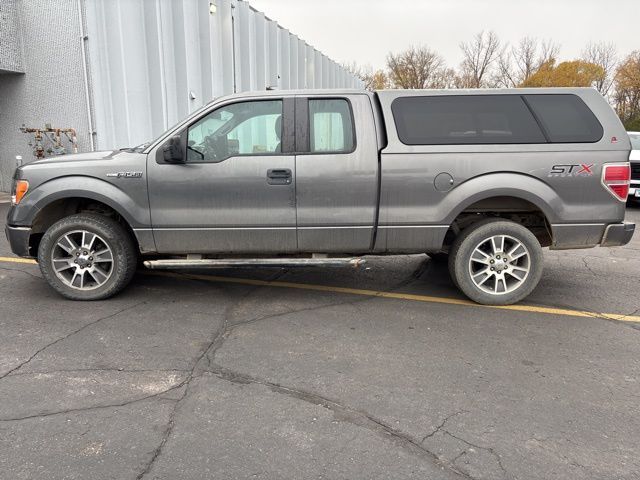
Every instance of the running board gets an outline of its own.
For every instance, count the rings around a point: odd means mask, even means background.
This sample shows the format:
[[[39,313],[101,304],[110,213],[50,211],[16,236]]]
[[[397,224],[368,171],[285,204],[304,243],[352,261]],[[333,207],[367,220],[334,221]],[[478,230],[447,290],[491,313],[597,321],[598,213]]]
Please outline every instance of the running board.
[[[342,267],[349,266],[357,268],[366,263],[366,260],[359,258],[258,258],[252,259],[248,258],[246,259],[172,259],[152,260],[144,261],[144,267],[151,269],[174,269],[197,268],[222,268],[245,267],[311,267],[315,266],[322,267]]]

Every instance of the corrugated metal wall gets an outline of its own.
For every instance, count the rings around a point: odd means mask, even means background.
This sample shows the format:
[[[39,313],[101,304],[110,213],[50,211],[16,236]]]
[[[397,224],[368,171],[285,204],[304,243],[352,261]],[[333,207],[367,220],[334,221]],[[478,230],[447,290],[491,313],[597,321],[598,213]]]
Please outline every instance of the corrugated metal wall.
[[[87,45],[96,148],[115,148],[135,145],[153,138],[190,113],[216,97],[235,92],[264,89],[271,87],[282,89],[311,88],[362,88],[361,82],[314,48],[241,0],[86,0]]]

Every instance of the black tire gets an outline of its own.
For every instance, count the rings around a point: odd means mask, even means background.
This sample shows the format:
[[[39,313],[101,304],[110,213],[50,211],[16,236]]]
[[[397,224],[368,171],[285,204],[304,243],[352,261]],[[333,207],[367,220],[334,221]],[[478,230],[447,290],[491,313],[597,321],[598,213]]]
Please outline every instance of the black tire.
[[[449,270],[453,281],[460,290],[469,298],[478,303],[486,305],[507,305],[519,302],[530,294],[538,284],[542,274],[544,258],[541,245],[535,236],[526,227],[511,221],[496,219],[487,219],[474,224],[465,229],[455,240],[450,251],[449,264]],[[482,243],[495,236],[507,236],[506,243],[515,240],[524,246],[528,255],[524,260],[513,260],[515,266],[522,261],[527,261],[528,274],[521,280],[509,273],[503,275],[511,284],[509,288],[515,288],[511,291],[507,291],[507,282],[499,283],[505,287],[499,287],[494,273],[489,273],[487,277],[494,280],[495,289],[502,290],[495,293],[489,293],[475,283],[472,278],[471,269],[479,266],[478,270],[484,268],[476,263],[471,264],[471,256]],[[511,263],[505,263],[497,267],[511,267]],[[504,256],[498,263],[505,261]]]
[[[133,240],[127,229],[111,218],[95,214],[77,214],[62,219],[51,226],[42,237],[38,251],[38,263],[43,276],[52,288],[64,297],[73,300],[82,300],[86,301],[107,299],[117,294],[129,284],[135,274],[137,266],[137,251]],[[68,285],[60,278],[53,264],[54,253],[59,256],[62,251],[56,243],[67,234],[77,235],[76,231],[85,231],[98,236],[100,242],[110,249],[112,259],[111,263],[107,263],[109,276],[104,283],[100,285],[89,276],[90,281],[94,281],[95,287],[90,289],[82,289]],[[71,273],[77,267],[70,267]]]

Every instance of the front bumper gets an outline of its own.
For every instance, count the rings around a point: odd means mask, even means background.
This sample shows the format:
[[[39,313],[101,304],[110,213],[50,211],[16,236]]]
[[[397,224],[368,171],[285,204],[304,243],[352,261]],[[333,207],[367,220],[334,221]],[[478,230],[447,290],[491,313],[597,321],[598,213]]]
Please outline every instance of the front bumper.
[[[606,227],[600,246],[604,247],[625,246],[631,239],[635,230],[635,224],[630,222],[624,222],[617,224],[611,224]]]
[[[11,251],[15,254],[21,257],[34,258],[30,251],[30,245],[31,227],[14,227],[7,225],[5,228],[5,233],[10,245]]]

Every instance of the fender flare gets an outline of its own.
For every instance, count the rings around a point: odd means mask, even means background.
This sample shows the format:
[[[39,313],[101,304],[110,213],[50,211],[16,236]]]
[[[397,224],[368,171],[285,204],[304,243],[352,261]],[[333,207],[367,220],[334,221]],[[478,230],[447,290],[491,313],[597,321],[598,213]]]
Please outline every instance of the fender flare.
[[[92,177],[73,175],[74,176],[59,177],[41,184],[28,194],[12,213],[10,223],[14,225],[20,225],[31,226],[40,211],[53,202],[67,198],[84,198],[100,202],[108,206],[124,218],[131,228],[148,228],[150,224],[150,216],[148,204],[141,204],[126,193],[109,182]]]
[[[494,197],[512,197],[525,200],[537,207],[545,216],[548,222],[552,224],[558,221],[558,216],[557,212],[563,209],[562,201],[555,191],[541,180],[524,174],[508,173],[492,173],[468,180],[449,192],[444,199],[442,207],[447,213],[442,224],[451,225],[460,213],[476,202]]]

